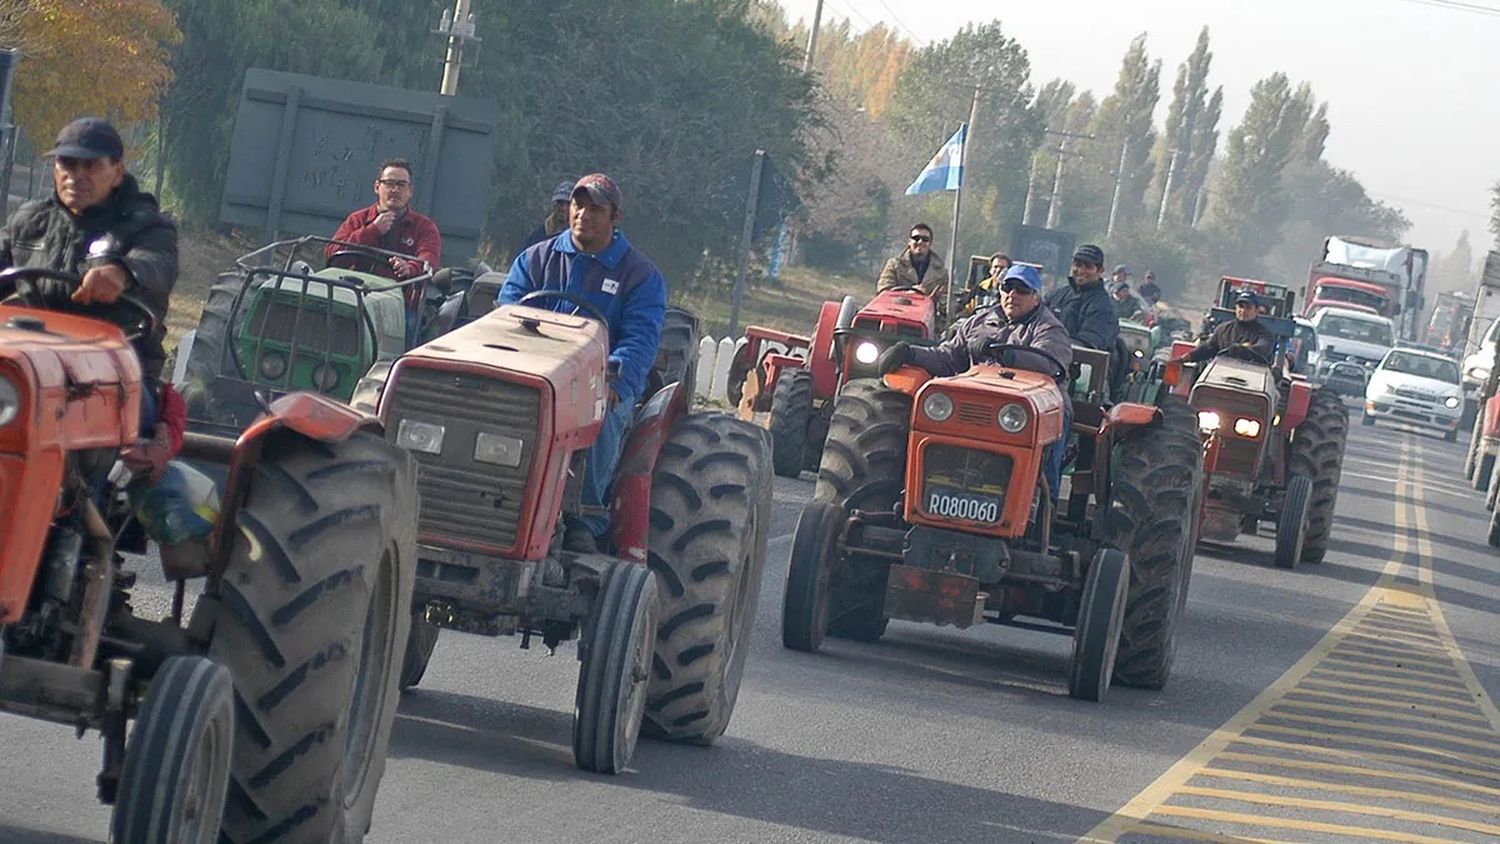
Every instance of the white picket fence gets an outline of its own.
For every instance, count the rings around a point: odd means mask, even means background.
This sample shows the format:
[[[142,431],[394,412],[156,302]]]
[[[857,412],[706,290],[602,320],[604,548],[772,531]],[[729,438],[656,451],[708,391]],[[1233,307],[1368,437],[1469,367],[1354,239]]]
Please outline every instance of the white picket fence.
[[[696,385],[697,394],[709,399],[728,401],[729,374],[733,359],[739,347],[747,341],[744,337],[715,339],[705,335],[700,339],[697,371],[699,375]]]

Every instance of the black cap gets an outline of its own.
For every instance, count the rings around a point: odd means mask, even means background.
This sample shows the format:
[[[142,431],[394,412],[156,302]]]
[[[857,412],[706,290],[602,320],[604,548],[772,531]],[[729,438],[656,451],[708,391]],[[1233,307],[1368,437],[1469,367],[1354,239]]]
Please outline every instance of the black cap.
[[[1092,244],[1084,244],[1076,249],[1072,260],[1081,261],[1096,266],[1102,267],[1104,264],[1104,255],[1103,251],[1099,246]]]
[[[57,137],[54,148],[43,155],[48,156],[90,160],[106,157],[118,160],[123,158],[124,149],[121,136],[109,122],[100,118],[84,117],[76,120],[64,127]]]

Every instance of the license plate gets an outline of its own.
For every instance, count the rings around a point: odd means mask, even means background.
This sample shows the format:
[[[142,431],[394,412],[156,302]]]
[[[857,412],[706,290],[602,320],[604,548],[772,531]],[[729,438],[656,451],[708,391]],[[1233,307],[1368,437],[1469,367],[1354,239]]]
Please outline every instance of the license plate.
[[[1000,521],[1000,501],[997,497],[974,494],[966,491],[940,487],[927,489],[925,496],[925,510],[930,515],[945,518],[952,518],[992,524]]]

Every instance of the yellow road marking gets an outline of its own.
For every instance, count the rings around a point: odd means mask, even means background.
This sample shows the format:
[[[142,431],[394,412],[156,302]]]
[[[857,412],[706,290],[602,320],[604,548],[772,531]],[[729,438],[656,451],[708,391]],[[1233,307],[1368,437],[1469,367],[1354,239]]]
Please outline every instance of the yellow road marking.
[[[1495,797],[1500,789],[1447,777],[1396,769],[1380,770],[1367,765],[1401,766],[1500,783],[1500,712],[1484,692],[1441,613],[1432,585],[1432,555],[1420,490],[1427,489],[1408,440],[1403,440],[1395,481],[1394,534],[1391,553],[1375,585],[1291,668],[1113,815],[1098,824],[1081,841],[1113,841],[1130,832],[1208,841],[1237,840],[1212,829],[1184,828],[1158,821],[1167,817],[1387,841],[1425,842],[1445,840],[1418,834],[1180,805],[1168,801],[1181,795],[1331,813],[1344,813],[1500,835],[1500,825],[1381,805],[1376,800],[1405,801],[1494,816],[1493,805],[1423,792],[1233,770],[1214,763],[1221,761],[1246,762],[1266,767],[1366,777]],[[1210,787],[1192,782],[1197,776],[1369,798],[1366,802],[1347,802]],[[1230,750],[1231,744],[1349,761],[1343,764]],[[1416,550],[1417,584],[1395,580],[1411,550]],[[1393,727],[1369,719],[1425,724],[1429,729]],[[1394,696],[1423,700],[1448,706],[1427,706]],[[1488,752],[1472,753],[1449,748],[1454,745]],[[1370,731],[1409,742],[1363,735]],[[1309,712],[1351,717],[1318,717]],[[1303,729],[1287,723],[1326,728]]]
[[[1342,793],[1361,796],[1370,796],[1410,802],[1415,802],[1481,813],[1492,813],[1496,810],[1494,804],[1462,800],[1417,792],[1337,783],[1294,777],[1289,777],[1218,768],[1206,768],[1199,772],[1199,776],[1223,779],[1232,779],[1273,785]]]
[[[1500,836],[1500,826],[1441,815],[1380,806],[1301,798],[1292,796],[1193,786],[1185,786],[1178,791],[1178,795],[1196,796],[1261,805],[1314,809],[1335,813],[1359,815],[1435,825]]]
[[[1411,712],[1419,712],[1437,716],[1474,721],[1488,725],[1488,719],[1481,715],[1443,707],[1397,701],[1387,698],[1379,698],[1320,691],[1315,689],[1299,688],[1288,692],[1289,696],[1310,696],[1354,703],[1371,704],[1375,709],[1357,710],[1351,707],[1348,711],[1360,711],[1371,712],[1382,717],[1390,717],[1396,713]],[[1297,701],[1298,705],[1310,705]],[[1286,703],[1294,703],[1289,699]]]
[[[1369,840],[1400,842],[1404,844],[1452,844],[1450,839],[1438,838],[1341,824],[1307,821],[1192,807],[1161,806],[1156,813],[1171,816],[1216,821],[1253,826],[1267,826],[1313,832],[1319,832]]]
[[[1378,679],[1381,684],[1389,684],[1406,687],[1450,692],[1457,695],[1464,695],[1468,694],[1468,689],[1451,686],[1428,683],[1400,678],[1386,678],[1359,672],[1353,672],[1319,667],[1315,669],[1314,680],[1319,675],[1326,675],[1344,678]],[[1462,700],[1469,700],[1469,697],[1459,698],[1450,698],[1456,702]]]
[[[1266,755],[1226,751],[1217,758],[1224,760],[1244,762],[1263,765],[1269,767],[1282,767],[1292,769],[1316,771],[1382,779],[1391,779],[1429,784],[1451,789],[1465,790],[1500,798],[1500,788],[1493,788],[1448,778],[1405,772],[1386,771],[1350,765],[1343,765]],[[1360,753],[1347,755],[1359,757]]]
[[[1391,754],[1343,748],[1323,747],[1251,736],[1241,736],[1234,743],[1265,747],[1271,747],[1309,754],[1348,757],[1364,760],[1389,762],[1396,764],[1450,772],[1460,775],[1500,782],[1500,772],[1491,772],[1459,765],[1421,758],[1416,758],[1401,754]]]
[[[1143,822],[1134,824],[1127,829],[1127,833],[1142,834],[1175,839],[1205,842],[1215,842],[1219,844],[1239,844],[1244,841],[1254,844],[1283,844],[1283,840],[1254,837],[1233,836],[1217,833],[1205,832],[1188,828]]]

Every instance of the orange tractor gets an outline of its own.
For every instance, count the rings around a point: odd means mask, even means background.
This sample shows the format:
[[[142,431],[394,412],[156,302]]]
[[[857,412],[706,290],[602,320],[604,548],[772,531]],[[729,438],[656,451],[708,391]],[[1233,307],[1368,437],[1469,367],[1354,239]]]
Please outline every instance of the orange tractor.
[[[1219,304],[1206,316],[1206,330],[1233,318],[1233,301],[1242,290],[1254,291],[1267,311],[1258,318],[1279,338],[1270,360],[1261,358],[1251,351],[1233,350],[1197,365],[1179,360],[1196,344],[1177,341],[1162,375],[1176,394],[1190,398],[1207,451],[1206,467],[1210,476],[1203,523],[1203,538],[1217,542],[1232,542],[1242,533],[1255,533],[1262,521],[1276,524],[1275,565],[1290,569],[1299,561],[1320,562],[1326,553],[1338,491],[1348,426],[1348,411],[1338,394],[1288,370],[1288,345],[1297,330],[1292,320],[1294,293],[1282,285],[1226,276],[1221,281]]]
[[[275,402],[236,440],[188,435],[183,456],[228,466],[219,512],[208,538],[179,546],[168,575],[177,581],[171,615],[160,620],[137,615],[130,598],[136,574],[123,566],[117,543],[137,511],[128,504],[115,462],[121,449],[136,442],[141,423],[142,371],[129,339],[156,326],[150,310],[127,297],[119,307],[140,321],[129,333],[102,319],[35,308],[38,278],[79,285],[78,277],[43,269],[13,269],[0,273],[0,299],[13,292],[21,303],[0,308],[0,710],[101,733],[104,742],[98,797],[113,806],[111,840],[154,843],[264,840],[276,836],[322,841],[358,840],[369,825],[398,697],[397,674],[407,630],[415,563],[416,467],[406,454],[385,442],[375,421],[321,396],[296,392]],[[183,618],[187,578],[203,580],[191,617]]]
[[[811,338],[750,325],[746,330],[747,342],[738,349],[730,374],[731,396],[744,420],[759,412],[769,412],[768,426],[772,437],[775,474],[795,478],[803,469],[816,470],[838,393],[850,379],[875,377],[878,355],[895,342],[924,343],[936,340],[937,303],[918,287],[899,287],[881,291],[861,309],[851,295],[838,302],[825,302]]]
[[[765,431],[724,414],[688,412],[691,387],[668,367],[651,380],[665,383],[636,409],[613,480],[607,547],[594,554],[563,549],[563,514],[579,512],[588,450],[600,430],[609,391],[608,334],[603,315],[580,297],[557,291],[537,291],[402,355],[382,383],[368,377],[353,397],[357,406],[376,406],[393,442],[413,452],[419,467],[418,566],[413,631],[401,682],[403,688],[419,684],[442,629],[490,636],[519,635],[524,649],[537,637],[549,651],[576,637],[579,666],[573,733],[574,761],[585,770],[614,773],[628,764],[642,730],[652,737],[707,745],[724,732],[731,717],[745,665],[770,524],[770,454]],[[550,311],[560,303],[573,313]]]
[[[1160,405],[1108,403],[1108,353],[1076,347],[1069,376],[1076,450],[1066,495],[1056,507],[1042,468],[1047,449],[1065,447],[1064,393],[1057,376],[986,363],[954,377],[934,377],[908,366],[879,379],[852,379],[837,396],[813,499],[804,509],[794,534],[783,608],[783,644],[795,650],[817,651],[829,635],[863,641],[878,640],[892,618],[965,628],[988,622],[1062,633],[1074,641],[1067,689],[1076,699],[1101,700],[1112,681],[1144,688],[1161,688],[1168,679],[1188,588],[1202,485],[1202,453],[1186,402],[1167,394]],[[994,346],[990,353],[1001,360],[1011,346]]]

